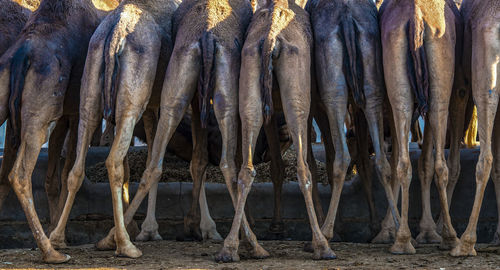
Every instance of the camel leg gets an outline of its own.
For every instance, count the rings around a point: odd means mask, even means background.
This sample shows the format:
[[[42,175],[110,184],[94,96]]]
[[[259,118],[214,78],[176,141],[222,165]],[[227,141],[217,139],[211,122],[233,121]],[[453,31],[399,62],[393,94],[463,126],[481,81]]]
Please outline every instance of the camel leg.
[[[312,198],[311,174],[307,163],[308,139],[307,128],[309,117],[311,102],[311,80],[309,72],[303,72],[304,70],[308,71],[310,66],[310,61],[309,57],[303,54],[292,51],[288,51],[286,47],[282,49],[280,58],[278,59],[275,72],[280,86],[280,91],[283,108],[290,132],[292,136],[297,158],[297,176],[301,190],[304,196],[307,211],[312,232],[313,259],[334,259],[336,256],[329,246],[323,230],[321,230],[317,219]],[[329,208],[329,213],[324,224],[328,224],[329,217],[331,213]],[[333,234],[333,222],[331,229]]]
[[[390,188],[392,189],[392,193],[394,202],[394,210],[399,218],[400,219],[399,213],[397,205],[399,197],[400,187],[399,181],[396,177],[397,153],[399,153],[396,135],[395,125],[392,110],[390,105],[387,99],[382,103],[387,107],[388,121],[388,125],[390,130],[391,138],[392,152],[390,162],[391,173],[390,182]],[[399,227],[396,228],[396,225],[394,221],[394,216],[389,205],[386,214],[381,224],[381,229],[379,233],[372,239],[371,243],[382,243],[386,244],[394,242],[396,236],[396,232]],[[389,197],[387,187],[384,186],[385,191],[387,197]]]
[[[94,76],[93,74],[102,74],[102,52],[104,45],[102,41],[96,49],[90,51],[87,57],[87,61],[82,78],[82,84],[80,98],[80,104],[78,128],[78,136],[75,160],[73,167],[69,173],[67,178],[68,192],[67,198],[56,228],[50,233],[50,240],[53,246],[57,247],[61,247],[65,245],[65,229],[76,195],[84,180],[85,166],[85,161],[88,150],[94,131],[102,122],[101,89],[103,81],[102,76]]]
[[[76,148],[78,136],[78,125],[79,121],[78,116],[69,116],[69,129],[65,147],[66,151],[65,163],[61,172],[60,180],[61,184],[61,192],[59,195],[57,206],[57,221],[59,220],[65,205],[67,199],[68,193],[68,179],[69,173],[75,162],[76,158]],[[58,225],[54,222],[54,226]]]
[[[216,223],[212,218],[210,214],[206,197],[205,190],[206,172],[203,176],[202,181],[200,193],[199,203],[201,219],[200,222],[200,227],[202,235],[203,240],[207,240],[210,239],[218,241],[222,241],[223,239],[216,229]]]
[[[322,100],[325,106],[335,151],[335,157],[333,165],[333,173],[332,194],[328,211],[326,218],[321,230],[326,239],[331,239],[333,235],[334,224],[341,193],[345,178],[351,159],[347,145],[344,129],[344,122],[347,114],[348,92],[347,84],[342,71],[342,63],[343,59],[341,50],[337,50],[334,48],[342,48],[341,39],[335,36],[330,39],[328,46],[317,47],[318,55],[316,59],[317,67],[319,92]]]
[[[152,186],[157,184],[161,176],[163,164],[163,160],[168,142],[174,133],[195,93],[196,85],[200,68],[198,64],[199,62],[199,47],[192,46],[190,47],[175,47],[166,74],[165,80],[163,85],[161,101],[160,116],[153,144],[151,158],[143,174],[139,187],[132,201],[126,211],[123,217],[124,225],[131,222],[135,213]],[[113,248],[115,244],[115,228],[112,228],[106,237],[96,244],[97,248],[104,250]]]
[[[494,183],[496,197],[498,217],[500,217],[500,118],[497,110],[497,115],[495,119],[495,123],[493,129],[493,143],[492,147],[493,157],[493,167],[491,173],[491,177]],[[500,218],[498,220],[497,228],[492,241],[490,244],[494,246],[500,246]]]
[[[499,65],[498,61],[500,42],[498,35],[499,27],[497,26],[477,30],[472,32],[472,40],[478,43],[473,46],[472,57],[472,86],[473,96],[477,107],[478,123],[478,128],[481,148],[478,162],[476,168],[476,190],[474,203],[472,211],[466,231],[462,234],[459,244],[451,252],[451,256],[475,256],[476,254],[474,247],[477,238],[476,229],[485,189],[489,178],[493,160],[491,145],[492,137],[492,132],[498,105],[498,100],[500,92],[500,87],[497,82],[499,75]]]
[[[216,74],[214,94],[214,110],[216,118],[218,122],[222,137],[222,150],[221,155],[220,168],[223,174],[235,208],[235,214],[230,232],[224,242],[224,246],[222,250],[216,257],[216,261],[235,261],[239,260],[237,252],[239,243],[238,236],[238,232],[242,223],[242,228],[243,234],[251,245],[253,249],[251,253],[253,258],[264,258],[269,257],[269,253],[260,246],[255,235],[250,228],[244,212],[246,199],[250,190],[254,174],[251,179],[247,178],[242,179],[241,174],[237,177],[237,168],[235,162],[236,158],[238,127],[238,81],[239,77],[235,71],[239,70],[240,65],[240,61],[231,57],[232,52],[222,51],[220,56],[216,59]],[[252,154],[258,134],[262,125],[262,121],[256,120],[259,129],[246,132],[244,128],[242,132],[243,140],[243,161],[242,168],[248,164],[252,164]],[[238,193],[235,192],[234,186],[237,179],[238,186]],[[252,138],[251,144],[247,139],[248,132]],[[225,59],[232,59],[229,62]],[[254,112],[261,112],[259,109]],[[252,60],[252,64],[257,63]]]
[[[37,160],[42,144],[46,141],[48,125],[37,122],[32,122],[28,117],[22,124],[21,142],[13,168],[9,176],[9,181],[17,196],[25,213],[29,225],[32,231],[38,246],[42,253],[44,262],[51,263],[60,263],[68,261],[70,257],[55,250],[46,236],[43,229],[36,212],[32,192],[31,176]],[[34,121],[40,121],[38,119]]]
[[[59,219],[60,211],[58,205],[59,195],[61,194],[60,177],[59,170],[58,170],[61,157],[61,152],[63,148],[65,139],[69,128],[67,117],[61,117],[57,122],[55,127],[49,138],[48,157],[48,162],[45,183],[45,189],[48,201],[50,221],[48,232],[51,232],[55,227]],[[61,248],[58,246],[54,248]]]
[[[156,220],[155,213],[156,206],[157,192],[158,185],[156,184],[151,187],[148,196],[148,201],[147,214],[145,219],[141,226],[141,231],[134,240],[139,241],[147,241],[151,240],[155,241],[162,240],[162,238],[158,231],[158,224]],[[146,164],[149,164],[151,157],[154,138],[156,132],[156,128],[157,116],[155,110],[150,108],[147,108],[143,115],[144,128],[146,133],[146,137],[148,148],[148,155]]]
[[[11,187],[8,178],[8,176],[14,164],[16,157],[17,149],[13,147],[11,136],[15,136],[9,123],[7,122],[4,145],[4,150],[3,157],[0,169],[0,211],[2,208],[3,204],[7,197],[10,191]]]
[[[368,124],[365,116],[359,108],[354,108],[354,125],[356,129],[355,136],[357,148],[355,162],[356,160],[357,170],[362,181],[364,193],[366,197],[369,208],[370,216],[370,225],[372,232],[378,231],[378,224],[376,210],[372,192],[373,187],[372,178],[372,169],[370,159],[368,133]],[[387,175],[383,175],[389,178],[390,172],[387,160],[383,157],[385,159],[380,162],[381,166],[386,165],[388,167],[381,167]],[[379,178],[384,185],[386,179],[382,178],[380,173]],[[377,136],[379,135],[378,130],[379,130],[377,125],[375,131]],[[381,157],[379,152],[378,158]],[[374,141],[374,146],[377,146]],[[391,200],[390,205],[393,205]],[[390,192],[391,196],[392,192]]]
[[[447,61],[428,61],[429,70],[433,71],[430,75],[430,86],[429,93],[431,102],[428,114],[429,125],[432,135],[435,152],[434,165],[435,180],[439,194],[441,210],[443,221],[442,239],[440,248],[445,249],[450,249],[454,247],[458,244],[458,239],[455,231],[452,225],[448,207],[447,191],[448,179],[448,168],[444,153],[446,138],[449,105],[452,89],[454,76],[454,45],[446,38],[443,38],[430,41],[426,45],[426,50],[429,54],[431,58],[435,55],[439,55],[447,60],[451,60],[452,65]]]
[[[406,70],[406,58],[408,51],[404,27],[400,27],[392,32],[386,34],[387,38],[382,38],[383,44],[384,72],[387,88],[387,92],[393,112],[395,134],[397,147],[396,152],[393,144],[393,156],[396,155],[395,171],[395,176],[401,185],[402,194],[401,205],[401,216],[399,229],[397,230],[395,242],[390,249],[391,252],[397,254],[413,254],[416,252],[411,242],[411,234],[408,223],[409,190],[412,174],[412,169],[410,160],[408,142],[414,102],[412,93]]]
[[[191,208],[184,219],[184,236],[187,237],[191,236],[197,240],[202,240],[202,236],[200,228],[200,210],[199,205],[200,189],[202,188],[203,178],[206,173],[206,169],[208,164],[208,151],[207,130],[202,127],[200,117],[200,106],[198,101],[199,97],[196,95],[192,103],[192,115],[191,119],[193,148],[192,157],[190,165],[190,170],[193,181]]]
[[[431,209],[431,202],[430,195],[431,185],[434,175],[435,170],[434,168],[433,141],[433,135],[430,126],[429,118],[427,115],[426,120],[426,127],[424,131],[424,136],[422,150],[418,163],[418,173],[421,186],[421,192],[422,214],[419,225],[420,232],[416,239],[418,243],[422,244],[433,243],[438,243],[442,241],[441,236],[436,231],[436,225],[433,219]]]
[[[285,170],[285,166],[281,155],[278,129],[277,124],[276,117],[274,114],[268,124],[264,124],[264,129],[270,153],[271,159],[271,180],[273,181],[274,199],[274,213],[269,229],[270,232],[274,233],[279,234],[284,232],[284,224],[282,218],[282,209],[281,205],[282,199],[282,187],[284,179]]]

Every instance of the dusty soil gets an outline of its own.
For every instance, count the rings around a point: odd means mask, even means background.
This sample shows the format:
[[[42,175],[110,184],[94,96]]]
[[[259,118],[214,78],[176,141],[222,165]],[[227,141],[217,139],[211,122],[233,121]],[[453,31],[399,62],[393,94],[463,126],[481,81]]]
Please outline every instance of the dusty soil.
[[[189,170],[189,162],[183,160],[167,152],[164,161],[163,170],[161,182],[193,182]],[[147,157],[147,149],[138,149],[133,151],[129,151],[130,182],[139,182],[145,169]],[[285,165],[285,182],[293,181],[297,181],[296,176],[296,159],[294,150],[291,148],[285,152],[283,158]],[[107,172],[104,161],[86,168],[86,176],[92,182],[108,182]],[[271,177],[270,170],[270,162],[262,163],[256,165],[257,175],[254,182],[270,182]],[[219,167],[212,165],[208,165],[207,170],[207,181],[210,182],[224,183],[224,179]],[[327,183],[325,163],[317,161],[318,173],[320,182]]]
[[[500,253],[496,250],[479,252],[477,257],[459,258],[453,258],[445,251],[440,251],[436,245],[426,245],[417,249],[417,255],[393,255],[388,252],[389,245],[358,244],[350,243],[331,243],[332,247],[338,256],[337,260],[327,261],[312,261],[311,254],[302,251],[304,242],[282,241],[262,241],[263,246],[271,253],[271,257],[264,260],[256,260],[248,258],[246,251],[240,251],[241,261],[236,263],[221,264],[214,262],[214,255],[220,248],[223,243],[205,242],[187,242],[159,241],[161,242],[138,243],[138,247],[142,250],[144,255],[138,259],[119,258],[115,256],[113,251],[97,251],[90,245],[69,248],[63,251],[72,256],[71,262],[61,265],[50,265],[42,263],[38,251],[25,249],[21,250],[0,250],[0,268],[78,268],[91,267],[125,269],[267,269],[400,269],[404,268],[435,269],[500,269]]]

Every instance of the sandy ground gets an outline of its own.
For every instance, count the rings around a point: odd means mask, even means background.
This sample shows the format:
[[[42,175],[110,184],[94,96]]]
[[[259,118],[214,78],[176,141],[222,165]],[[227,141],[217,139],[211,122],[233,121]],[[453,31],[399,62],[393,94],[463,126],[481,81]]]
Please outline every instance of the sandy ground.
[[[270,258],[262,260],[249,259],[243,247],[240,251],[241,262],[222,264],[214,262],[214,255],[220,248],[223,243],[205,242],[189,242],[159,241],[161,242],[138,243],[138,247],[142,250],[144,255],[138,259],[120,258],[115,256],[113,251],[97,251],[90,245],[68,248],[63,251],[72,256],[71,262],[61,265],[50,265],[42,263],[38,251],[26,249],[8,250],[0,250],[0,268],[90,268],[141,269],[222,269],[226,270],[235,269],[409,269],[500,269],[500,252],[496,249],[483,248],[477,257],[455,258],[449,256],[447,252],[439,250],[437,245],[427,245],[417,248],[417,255],[391,255],[388,251],[389,245],[360,244],[348,243],[332,243],[331,245],[338,257],[335,261],[315,261],[311,259],[311,254],[301,251],[305,242],[287,241],[262,241],[263,246],[272,254]]]

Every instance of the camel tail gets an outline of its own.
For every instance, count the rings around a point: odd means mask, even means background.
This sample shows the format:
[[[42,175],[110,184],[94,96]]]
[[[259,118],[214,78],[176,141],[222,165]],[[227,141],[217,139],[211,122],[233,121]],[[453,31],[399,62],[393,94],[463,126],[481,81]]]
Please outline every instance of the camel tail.
[[[410,83],[412,89],[417,102],[417,110],[418,114],[425,116],[429,108],[429,79],[427,61],[426,53],[424,45],[424,21],[413,18],[408,22],[407,29],[408,46],[409,50],[407,58],[407,64],[408,76]]]
[[[24,42],[18,49],[14,54],[11,61],[10,76],[9,89],[10,87],[9,106],[10,120],[9,122],[16,135],[17,136],[11,136],[13,141],[12,143],[14,147],[19,146],[20,140],[21,123],[20,114],[22,96],[25,80],[26,75],[30,65],[30,61],[29,61],[31,49],[31,44],[28,42]]]
[[[263,42],[261,55],[262,59],[261,76],[261,92],[263,115],[265,123],[268,123],[273,113],[272,89],[273,77],[273,53],[275,44],[275,40],[267,38]]]
[[[198,83],[198,88],[200,111],[200,117],[202,128],[205,128],[207,124],[209,111],[210,100],[213,94],[215,71],[215,67],[216,41],[214,36],[212,32],[206,31],[200,39],[201,52],[202,56],[202,66]]]
[[[120,63],[119,58],[125,45],[125,38],[120,37],[118,31],[114,31],[115,27],[113,27],[105,39],[104,52],[104,70],[103,68],[104,76],[104,87],[102,90],[102,95],[104,106],[104,112],[103,110],[104,117],[109,123],[115,124],[116,96],[117,98],[117,80],[120,76]]]
[[[364,107],[365,103],[364,84],[364,75],[361,48],[358,39],[359,31],[355,22],[350,13],[346,13],[346,14],[341,22],[340,34],[344,49],[343,50],[343,66],[344,74],[346,74],[347,83],[350,89],[352,89],[354,101],[358,107]]]

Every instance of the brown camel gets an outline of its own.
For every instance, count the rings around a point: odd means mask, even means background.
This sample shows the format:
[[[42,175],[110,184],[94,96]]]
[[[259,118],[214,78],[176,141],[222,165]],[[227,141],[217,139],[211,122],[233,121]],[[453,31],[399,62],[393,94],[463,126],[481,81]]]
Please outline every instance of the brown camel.
[[[500,92],[500,87],[497,80],[500,74],[499,66],[500,52],[500,3],[495,0],[464,0],[461,7],[465,23],[464,34],[464,60],[467,74],[471,79],[472,94],[477,108],[478,126],[481,149],[479,158],[476,168],[476,190],[474,203],[468,225],[465,232],[461,236],[459,244],[451,252],[451,256],[475,256],[476,228],[485,189],[491,173],[497,196],[497,203],[499,207],[500,191],[500,119],[497,114],[498,108],[498,96]],[[497,228],[497,238],[499,229]]]
[[[167,0],[148,1],[142,0],[125,0],[102,22],[90,40],[89,49],[82,81],[79,130],[76,162],[68,177],[68,197],[59,224],[50,237],[52,243],[57,246],[64,246],[64,230],[77,192],[83,182],[85,159],[93,132],[101,121],[103,113],[107,121],[116,125],[116,135],[106,162],[112,192],[115,224],[123,224],[123,207],[122,196],[125,172],[124,165],[135,125],[142,116],[148,144],[148,161],[151,157],[152,145],[163,78],[173,45],[171,31],[172,27],[171,22],[172,16],[178,5],[177,1]],[[117,254],[132,257],[141,257],[141,252],[132,245],[126,232],[122,237],[117,237]],[[158,226],[154,217],[145,220],[142,233],[138,236],[143,240],[152,239],[161,239],[157,231]],[[156,194],[156,188],[151,190],[150,205],[155,206]],[[117,230],[117,235],[122,233]]]
[[[21,31],[31,13],[30,10],[11,0],[1,0],[0,5],[2,8],[0,11],[0,57],[4,54],[11,45],[15,42],[18,35]],[[10,185],[8,181],[8,174],[13,163],[12,148],[9,139],[5,140],[4,149],[4,156],[2,160],[2,165],[0,171],[0,210],[9,193],[10,189]],[[0,111],[0,115],[2,123],[6,120],[8,113],[8,107],[0,107],[4,111]],[[10,138],[12,133],[10,130],[6,133],[6,137]],[[4,79],[3,83],[6,83],[8,79]],[[3,98],[8,98],[8,94],[7,96]]]
[[[44,0],[30,18],[13,46],[5,53],[0,61],[0,80],[8,83],[1,85],[0,92],[4,102],[1,111],[9,113],[9,124],[13,135],[10,139],[16,156],[9,178],[10,184],[15,191],[26,215],[28,222],[43,256],[43,261],[51,263],[59,263],[67,261],[70,257],[54,250],[42,227],[35,210],[31,188],[31,176],[41,147],[54,128],[56,122],[67,121],[74,127],[78,117],[74,109],[78,101],[79,85],[88,43],[92,33],[106,13],[94,7],[89,0]]]
[[[326,220],[322,227],[322,231],[327,239],[332,239],[334,223],[342,188],[349,164],[351,160],[344,130],[344,120],[347,114],[348,103],[352,105],[357,138],[357,151],[356,157],[362,173],[365,178],[369,176],[368,144],[366,126],[372,139],[376,171],[385,189],[389,204],[394,216],[394,220],[398,221],[398,214],[395,205],[390,180],[391,169],[383,148],[383,112],[384,91],[380,37],[378,27],[376,6],[369,0],[361,0],[350,2],[335,0],[318,0],[309,3],[309,7],[315,40],[315,55],[318,92],[328,120],[335,151],[335,157],[333,167],[333,175],[332,196]]]
[[[419,173],[423,188],[431,181],[434,173],[437,177],[436,182],[439,191],[443,220],[443,236],[441,242],[441,248],[453,248],[458,242],[449,214],[446,190],[448,182],[448,169],[444,155],[444,148],[449,106],[454,77],[456,32],[461,30],[456,27],[460,17],[454,2],[450,0],[385,0],[382,6],[380,15],[385,79],[389,98],[393,113],[397,146],[397,151],[392,151],[396,158],[394,176],[402,188],[401,215],[400,225],[397,231],[395,242],[390,252],[411,254],[416,252],[411,242],[411,235],[408,225],[408,194],[412,171],[409,157],[408,142],[409,128],[414,115],[423,114],[427,122],[424,134],[424,148],[420,159]],[[421,224],[421,233],[435,233]],[[430,215],[430,211],[424,211],[423,221],[427,221],[425,214]],[[436,152],[433,158],[433,147]],[[429,201],[424,197],[423,202]]]
[[[140,186],[124,217],[118,217],[125,222],[115,223],[116,227],[98,245],[110,247],[114,245],[113,235],[118,246],[125,242],[128,249],[139,251],[130,242],[122,241],[127,238],[124,225],[131,221],[135,212],[152,185],[158,183],[162,170],[162,160],[168,143],[190,102],[193,110],[192,118],[194,151],[201,154],[199,159],[200,165],[191,167],[192,175],[203,174],[207,161],[205,128],[209,114],[210,100],[213,100],[214,112],[222,134],[222,149],[220,166],[234,203],[238,200],[231,186],[236,177],[236,168],[235,161],[237,133],[237,100],[241,45],[245,31],[252,14],[250,2],[239,0],[222,1],[218,0],[207,0],[201,1],[189,0],[181,3],[174,16],[174,30],[177,34],[175,44],[165,77],[162,93],[159,122],[153,145],[153,153],[142,178]],[[268,253],[259,245],[245,218],[244,233],[252,246],[254,257],[267,257]],[[116,211],[115,215],[122,215],[121,211]],[[194,183],[200,187],[202,183]],[[193,196],[194,200],[200,196]],[[195,180],[200,177],[193,176]]]
[[[312,199],[312,189],[311,174],[307,165],[308,131],[308,125],[311,96],[311,71],[312,33],[307,12],[301,7],[291,1],[283,0],[270,0],[259,3],[248,30],[242,54],[242,59],[240,83],[239,108],[242,125],[242,143],[243,161],[238,178],[238,199],[235,207],[236,211],[231,230],[224,242],[224,247],[216,256],[216,260],[226,262],[239,260],[238,250],[239,244],[238,234],[244,215],[243,209],[255,175],[252,159],[258,132],[264,121],[268,123],[281,102],[273,102],[273,96],[281,98],[282,107],[297,154],[297,177],[306,202],[307,210],[313,235],[312,245],[315,259],[331,259],[335,257],[320,229],[317,219]]]

